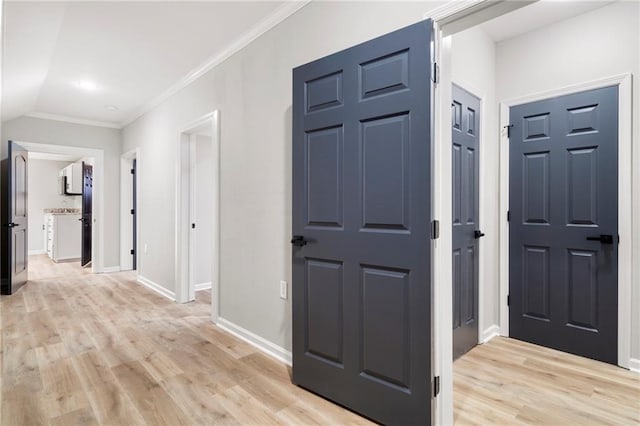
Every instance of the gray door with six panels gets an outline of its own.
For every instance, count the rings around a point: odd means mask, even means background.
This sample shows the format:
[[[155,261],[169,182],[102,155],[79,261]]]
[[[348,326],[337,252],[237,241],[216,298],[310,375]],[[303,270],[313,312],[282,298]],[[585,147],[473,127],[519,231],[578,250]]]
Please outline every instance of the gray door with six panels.
[[[510,336],[523,340],[610,363],[617,364],[617,325],[618,205],[618,87],[608,87],[512,107],[510,111],[510,205]]]
[[[483,235],[479,228],[479,142],[480,100],[472,94],[454,84],[452,90],[452,223],[453,237],[452,241],[453,339],[453,358],[457,358],[478,344],[478,280],[479,238]]]
[[[379,422],[390,424],[427,424],[431,422],[431,179],[431,76],[430,45],[432,38],[432,22],[425,21],[296,68],[293,77],[293,377],[295,383]]]

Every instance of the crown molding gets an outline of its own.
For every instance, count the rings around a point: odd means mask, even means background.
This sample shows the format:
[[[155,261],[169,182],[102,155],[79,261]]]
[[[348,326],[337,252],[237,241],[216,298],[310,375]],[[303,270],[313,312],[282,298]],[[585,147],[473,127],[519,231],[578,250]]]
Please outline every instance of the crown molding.
[[[127,119],[122,122],[120,126],[122,128],[132,123],[146,113],[152,110],[158,106],[163,102],[205,74],[248,45],[256,39],[292,15],[312,1],[311,0],[296,1],[286,2],[273,12],[261,20],[249,30],[229,45],[221,52],[213,56],[184,76],[162,93],[148,102],[138,109]]]
[[[123,127],[116,123],[107,122],[90,120],[81,118],[62,115],[40,112],[33,112],[22,115],[27,117],[50,120],[84,125],[117,129],[121,129]]]

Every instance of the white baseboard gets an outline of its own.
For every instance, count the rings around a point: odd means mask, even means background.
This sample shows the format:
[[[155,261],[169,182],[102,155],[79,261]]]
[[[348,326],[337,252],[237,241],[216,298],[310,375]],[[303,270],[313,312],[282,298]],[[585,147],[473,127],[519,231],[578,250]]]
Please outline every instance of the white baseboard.
[[[105,273],[107,273],[120,272],[121,270],[120,266],[115,266],[111,267],[104,267],[102,272]]]
[[[629,361],[629,368],[630,370],[635,372],[640,373],[640,359],[631,358]]]
[[[212,288],[212,283],[210,282],[204,282],[206,283],[201,283],[195,284],[195,291],[207,290]]]
[[[42,249],[38,249],[36,250],[29,250],[28,253],[29,256],[34,255],[46,254],[47,253],[46,250]]]
[[[142,284],[148,288],[173,301],[176,300],[174,292],[169,290],[158,284],[140,275],[139,274],[137,280]]]
[[[500,328],[498,325],[494,324],[485,329],[482,333],[482,337],[480,343],[486,343],[495,337],[500,335]]]
[[[292,364],[292,353],[289,351],[233,323],[223,318],[219,317],[217,320],[216,325],[224,330],[248,343],[276,359],[291,367]]]

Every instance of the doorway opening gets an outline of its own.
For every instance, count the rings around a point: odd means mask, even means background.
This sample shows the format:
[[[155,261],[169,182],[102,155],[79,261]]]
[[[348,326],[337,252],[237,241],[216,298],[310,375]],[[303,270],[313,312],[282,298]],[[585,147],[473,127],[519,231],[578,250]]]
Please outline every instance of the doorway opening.
[[[196,299],[196,291],[211,291],[212,317],[214,321],[218,318],[219,295],[219,161],[219,112],[215,111],[202,117],[183,127],[179,131],[177,148],[176,199],[176,249],[178,256],[176,275],[176,300],[180,303],[190,302]]]
[[[140,173],[141,156],[140,149],[138,148],[125,153],[121,155],[120,190],[120,204],[121,208],[120,225],[120,269],[123,271],[138,271],[141,258],[138,243],[138,223],[137,219],[139,215],[138,209],[140,205],[138,188],[140,187],[139,179]]]
[[[13,143],[13,150],[21,149],[25,167],[21,173],[25,180],[19,195],[13,191],[3,191],[3,216],[16,217],[16,212],[6,208],[12,205],[10,198],[22,198],[26,201],[24,210],[20,215],[24,220],[24,244],[17,246],[16,240],[10,241],[3,235],[3,253],[8,250],[14,253],[20,253],[25,272],[23,281],[65,275],[65,271],[85,269],[93,273],[102,272],[103,258],[101,213],[102,209],[102,174],[103,154],[101,150],[18,141]],[[3,287],[4,293],[13,293],[16,289],[4,282],[9,266],[3,264]],[[3,167],[3,188],[15,181],[16,175],[11,178],[7,175],[7,168]],[[98,177],[94,184],[93,175]],[[92,172],[85,176],[88,169]]]
[[[629,368],[631,333],[631,219],[632,215],[631,196],[631,75],[627,72],[635,66],[607,60],[618,71],[608,73],[588,64],[594,57],[581,56],[579,61],[562,61],[555,52],[582,52],[590,46],[590,40],[581,39],[579,29],[592,20],[611,25],[614,16],[626,16],[633,12],[621,10],[633,5],[568,3],[560,5],[549,2],[521,3],[512,11],[501,10],[498,4],[480,1],[471,6],[451,6],[428,14],[440,25],[436,54],[441,73],[436,92],[436,118],[439,128],[436,180],[437,217],[453,219],[441,221],[444,240],[436,243],[436,285],[435,292],[436,374],[442,377],[440,399],[437,403],[437,418],[444,423],[452,423],[454,402],[457,412],[472,393],[454,395],[452,379],[459,361],[453,364],[453,295],[452,287],[441,283],[452,283],[454,278],[453,263],[453,242],[445,239],[455,219],[454,208],[455,181],[451,179],[454,163],[452,152],[452,83],[456,83],[482,98],[480,165],[480,228],[487,236],[481,239],[479,269],[478,317],[479,325],[477,341],[482,344],[497,336],[510,337],[509,322],[510,305],[523,302],[509,294],[509,215],[509,166],[510,132],[523,132],[512,127],[508,112],[512,106],[615,85],[618,95],[619,116],[613,120],[618,131],[617,186],[610,189],[618,195],[618,233],[621,237],[618,249],[617,312],[608,315],[617,316],[617,365]],[[517,357],[519,348],[510,344],[519,341],[500,338],[490,344]],[[483,346],[469,353],[481,354],[486,362],[491,356]],[[580,119],[593,118],[588,107]],[[554,17],[552,22],[542,19],[545,15]],[[477,357],[465,363],[478,363]],[[532,355],[532,363],[541,361]],[[614,51],[615,45],[604,48]],[[544,119],[537,123],[544,127]],[[494,422],[508,420],[495,418]]]

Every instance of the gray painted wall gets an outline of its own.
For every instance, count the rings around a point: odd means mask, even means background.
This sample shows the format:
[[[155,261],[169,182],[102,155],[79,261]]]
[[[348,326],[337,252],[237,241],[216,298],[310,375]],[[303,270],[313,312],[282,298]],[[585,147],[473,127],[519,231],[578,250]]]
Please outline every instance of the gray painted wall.
[[[220,288],[222,317],[283,348],[291,350],[291,301],[279,299],[279,280],[291,281],[291,249],[289,241],[291,230],[291,68],[420,20],[426,12],[439,4],[435,2],[387,2],[362,4],[355,2],[312,2],[220,65],[130,125],[123,129],[123,151],[141,147],[143,162],[139,177],[146,192],[142,195],[140,244],[148,243],[148,252],[142,258],[140,274],[170,290],[174,290],[175,163],[179,128],[217,108],[221,111],[221,131]]]

